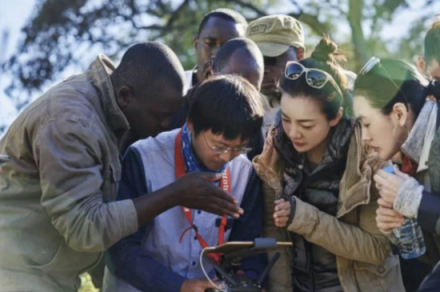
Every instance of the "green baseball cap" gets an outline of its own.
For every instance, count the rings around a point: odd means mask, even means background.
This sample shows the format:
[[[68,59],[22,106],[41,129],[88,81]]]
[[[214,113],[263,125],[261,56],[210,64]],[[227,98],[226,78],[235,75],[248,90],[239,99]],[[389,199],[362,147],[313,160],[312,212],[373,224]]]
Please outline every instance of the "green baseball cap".
[[[304,49],[304,35],[301,23],[293,17],[286,15],[270,15],[272,16],[267,16],[257,19],[249,24],[246,32],[246,36],[257,44],[264,56],[273,57],[279,56],[285,52],[291,47],[300,48]]]

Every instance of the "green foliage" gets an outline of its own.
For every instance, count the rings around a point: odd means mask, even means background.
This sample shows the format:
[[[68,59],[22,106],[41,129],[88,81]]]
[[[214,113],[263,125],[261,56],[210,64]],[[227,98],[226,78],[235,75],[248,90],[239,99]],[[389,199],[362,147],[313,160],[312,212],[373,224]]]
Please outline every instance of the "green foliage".
[[[91,61],[97,53],[104,53],[117,62],[127,47],[134,43],[147,40],[157,40],[165,42],[177,53],[186,69],[191,69],[195,62],[193,40],[202,17],[211,10],[220,7],[226,7],[237,10],[250,20],[271,13],[283,13],[296,17],[303,23],[306,30],[306,41],[308,45],[315,43],[320,35],[328,34],[337,40],[352,58],[350,62],[351,69],[358,70],[371,55],[393,56],[397,53],[408,60],[413,60],[414,56],[421,53],[421,40],[428,24],[426,19],[430,19],[435,11],[429,11],[430,15],[421,15],[421,20],[414,24],[408,34],[401,40],[390,39],[382,34],[382,27],[392,21],[398,13],[411,9],[409,0],[225,0],[62,0],[38,0],[37,10],[23,29],[25,36],[15,55],[2,65],[3,69],[10,72],[14,77],[7,91],[8,95],[12,96],[19,110],[26,105],[31,92],[59,79],[59,74],[73,64],[85,66]],[[421,0],[416,3],[425,8],[434,5],[433,0]],[[350,31],[341,34],[341,26],[349,27]],[[30,94],[22,95],[25,90]]]

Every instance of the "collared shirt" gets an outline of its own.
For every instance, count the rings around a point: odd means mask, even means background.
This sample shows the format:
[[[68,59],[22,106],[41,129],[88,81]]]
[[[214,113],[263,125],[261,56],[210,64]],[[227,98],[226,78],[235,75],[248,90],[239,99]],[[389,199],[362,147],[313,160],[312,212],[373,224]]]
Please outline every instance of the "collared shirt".
[[[194,230],[188,231],[180,244],[179,238],[183,232],[189,225],[184,216],[181,207],[175,207],[157,217],[153,221],[135,234],[122,240],[110,249],[106,259],[108,268],[104,286],[104,292],[117,291],[179,291],[183,282],[187,279],[204,278],[200,267],[199,258],[201,247],[195,236]],[[118,199],[135,198],[150,193],[175,181],[174,158],[174,142],[179,129],[171,132],[163,133],[157,137],[137,142],[126,153],[123,163],[123,172]],[[243,156],[239,156],[231,162],[230,168],[231,174],[231,194],[240,201],[245,213],[242,217],[234,222],[232,229],[226,232],[225,239],[231,241],[251,241],[260,235],[262,226],[262,200],[259,181],[249,161]],[[200,233],[210,246],[216,245],[218,238],[218,230],[215,226],[216,215],[196,210],[193,214],[193,222],[198,228]],[[241,268],[252,275],[263,270],[264,258],[258,257],[246,260]],[[207,265],[207,271],[212,273],[212,268]]]

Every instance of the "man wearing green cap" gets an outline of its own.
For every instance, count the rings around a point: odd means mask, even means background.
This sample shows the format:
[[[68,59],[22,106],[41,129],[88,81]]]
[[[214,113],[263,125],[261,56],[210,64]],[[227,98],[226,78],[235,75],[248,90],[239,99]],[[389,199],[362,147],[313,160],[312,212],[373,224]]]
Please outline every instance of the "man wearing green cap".
[[[255,42],[263,53],[265,66],[264,77],[261,92],[267,97],[270,107],[266,109],[264,120],[264,124],[266,127],[272,124],[275,114],[279,107],[279,103],[281,95],[278,85],[281,77],[284,72],[285,66],[287,62],[302,59],[304,54],[304,38],[303,29],[301,23],[293,17],[286,15],[273,15],[260,18],[250,23],[247,29],[246,36]]]

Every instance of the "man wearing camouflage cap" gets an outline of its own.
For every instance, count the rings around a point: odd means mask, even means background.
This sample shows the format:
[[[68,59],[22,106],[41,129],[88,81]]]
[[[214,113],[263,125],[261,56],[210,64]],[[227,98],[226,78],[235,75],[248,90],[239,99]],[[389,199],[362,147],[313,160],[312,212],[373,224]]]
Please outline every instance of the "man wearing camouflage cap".
[[[281,94],[279,88],[279,81],[284,71],[287,62],[302,59],[304,54],[304,41],[303,28],[299,21],[292,17],[287,15],[272,15],[257,19],[249,24],[246,32],[246,36],[257,44],[261,51],[264,57],[264,76],[261,91],[263,95],[268,99],[264,102],[265,110],[262,135],[260,139],[251,142],[251,146],[254,150],[254,156],[261,153],[267,131],[274,121],[280,105]]]
[[[279,103],[280,96],[280,92],[278,88],[278,84],[281,77],[284,72],[285,65],[289,61],[302,59],[304,54],[304,38],[303,29],[301,23],[293,17],[286,15],[272,15],[264,17],[258,19],[249,24],[246,34],[246,36],[255,42],[263,53],[265,64],[265,71],[262,88],[262,93],[267,96],[272,106],[277,107],[276,104]]]

